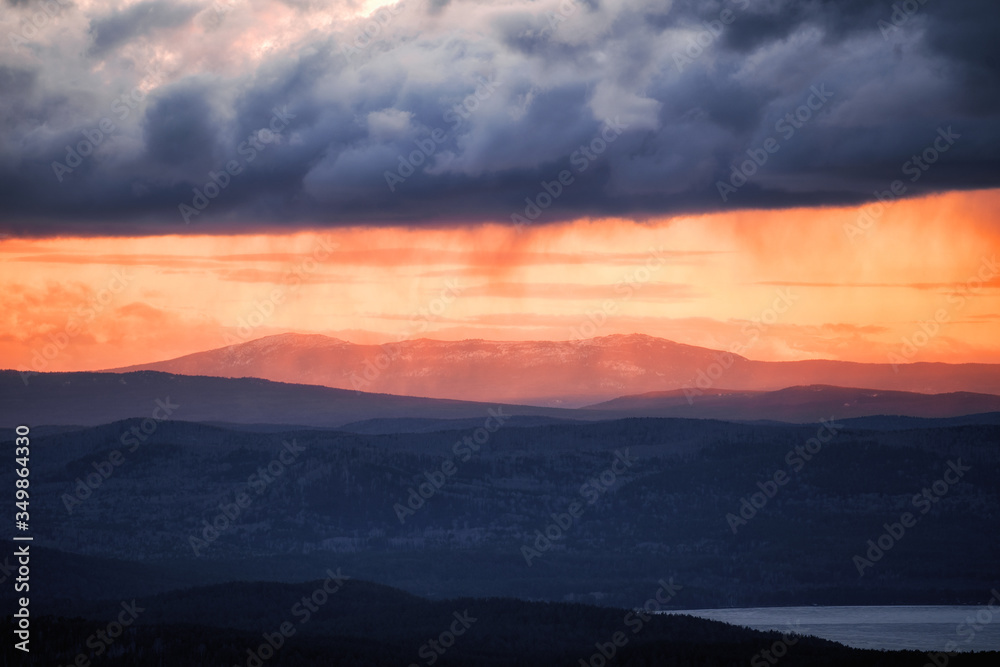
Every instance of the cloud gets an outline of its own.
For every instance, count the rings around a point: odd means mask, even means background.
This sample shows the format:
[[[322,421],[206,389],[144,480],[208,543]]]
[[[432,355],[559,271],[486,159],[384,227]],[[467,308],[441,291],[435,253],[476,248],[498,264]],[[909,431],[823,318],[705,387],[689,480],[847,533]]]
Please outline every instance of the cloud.
[[[849,288],[869,288],[879,290],[890,288],[908,289],[925,291],[930,290],[937,291],[941,293],[951,293],[957,290],[969,291],[966,282],[955,282],[951,283],[935,282],[889,283],[862,283],[852,282],[824,283],[793,281],[761,281],[756,284],[778,286],[844,289]],[[976,291],[986,288],[1000,287],[1000,276],[980,282],[976,285]]]
[[[557,283],[519,283],[491,282],[461,289],[464,297],[478,296],[520,299],[585,300],[595,301],[620,299],[625,294],[638,300],[665,301],[669,302],[690,300],[701,295],[693,286],[685,284],[665,283],[646,283],[622,280],[619,284],[611,285],[588,285]]]
[[[142,37],[161,29],[178,27],[189,21],[199,9],[196,5],[180,4],[166,0],[147,0],[120,10],[114,10],[91,21],[90,32],[92,39],[92,53],[98,55],[102,54],[131,40]]]
[[[219,272],[219,280],[247,283],[265,283],[271,285],[283,285],[288,284],[295,280],[294,284],[336,284],[340,285],[360,282],[359,278],[355,276],[316,274],[301,272],[297,273],[290,269],[283,271],[269,271],[252,268],[246,268],[237,270]]]
[[[82,3],[66,8],[20,44],[0,44],[0,231],[16,235],[210,233],[353,225],[450,225],[502,222],[538,209],[535,225],[586,217],[650,217],[721,210],[865,203],[900,179],[910,196],[954,189],[994,187],[1000,182],[1000,71],[991,27],[1000,22],[1000,6],[992,0],[928,1],[909,16],[875,0],[715,0],[569,2],[565,0],[411,2],[383,7],[370,17],[357,17],[359,3],[225,2],[223,8],[152,0],[130,4]],[[725,201],[718,186],[761,151],[769,138],[780,144]],[[941,127],[960,136],[924,170],[906,172],[908,161],[932,148]],[[17,21],[30,16],[32,6],[18,2],[7,9]],[[178,210],[182,204],[199,208],[188,225]],[[830,92],[818,107],[814,86]],[[558,184],[561,171],[571,175],[570,184]],[[387,171],[402,179],[388,188]]]

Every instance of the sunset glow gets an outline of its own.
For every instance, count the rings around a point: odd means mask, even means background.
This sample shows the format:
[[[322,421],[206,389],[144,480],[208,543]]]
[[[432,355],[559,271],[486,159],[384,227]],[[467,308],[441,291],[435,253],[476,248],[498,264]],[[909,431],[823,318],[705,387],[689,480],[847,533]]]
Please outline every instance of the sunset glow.
[[[0,283],[6,296],[0,353],[8,367],[39,370],[92,370],[148,362],[287,331],[323,333],[361,344],[430,336],[437,339],[554,340],[638,332],[719,350],[744,345],[746,357],[763,360],[831,359],[883,362],[943,307],[948,319],[911,360],[916,361],[999,361],[1000,275],[994,262],[1000,236],[990,218],[1000,207],[1000,190],[950,194],[895,203],[869,225],[860,215],[874,207],[753,211],[664,219],[646,223],[607,219],[517,229],[501,225],[438,229],[350,228],[288,234],[122,238],[6,239],[0,246],[4,254]],[[783,293],[792,304],[776,317],[768,311]],[[763,317],[759,340],[749,340],[746,325]]]

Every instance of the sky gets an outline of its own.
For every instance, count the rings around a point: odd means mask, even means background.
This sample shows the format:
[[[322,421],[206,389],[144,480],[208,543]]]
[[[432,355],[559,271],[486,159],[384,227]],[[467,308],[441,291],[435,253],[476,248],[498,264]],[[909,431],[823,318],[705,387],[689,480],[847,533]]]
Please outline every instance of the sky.
[[[749,358],[883,361],[904,351],[906,361],[1000,361],[1000,271],[994,261],[1000,245],[1000,56],[994,35],[1000,8],[994,0],[878,2],[862,0],[586,1],[313,2],[309,0],[121,1],[4,1],[0,8],[0,279],[6,306],[0,316],[0,366],[44,370],[100,369],[157,360],[285,331],[319,332],[359,343],[407,338],[565,339],[637,332],[719,349],[739,344]]]

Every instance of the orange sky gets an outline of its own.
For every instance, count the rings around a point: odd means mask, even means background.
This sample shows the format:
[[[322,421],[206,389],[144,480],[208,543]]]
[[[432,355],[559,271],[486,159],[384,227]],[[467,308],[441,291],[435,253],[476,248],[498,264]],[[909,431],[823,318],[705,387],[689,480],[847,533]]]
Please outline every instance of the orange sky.
[[[944,323],[922,343],[912,361],[1000,361],[1000,269],[990,263],[1000,249],[1000,190],[950,194],[895,203],[862,229],[857,208],[742,212],[675,218],[640,224],[623,220],[599,220],[513,231],[509,226],[432,230],[358,228],[280,235],[120,238],[6,239],[0,242],[0,282],[8,304],[0,317],[0,367],[51,371],[97,369],[154,361],[285,331],[325,333],[360,343],[410,338],[561,339],[638,332],[714,348],[744,347],[746,357],[769,360],[821,358],[882,362],[937,315]]]

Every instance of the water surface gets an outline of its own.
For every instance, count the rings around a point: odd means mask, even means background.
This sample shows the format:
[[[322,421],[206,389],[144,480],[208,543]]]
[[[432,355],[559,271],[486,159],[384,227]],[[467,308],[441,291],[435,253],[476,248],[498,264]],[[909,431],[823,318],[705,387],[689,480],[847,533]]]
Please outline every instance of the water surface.
[[[810,635],[838,642],[856,648],[899,650],[944,651],[948,649],[961,651],[1000,650],[1000,606],[994,605],[993,611],[985,606],[822,606],[718,609],[675,611],[666,613],[685,614],[760,630],[772,630]]]

